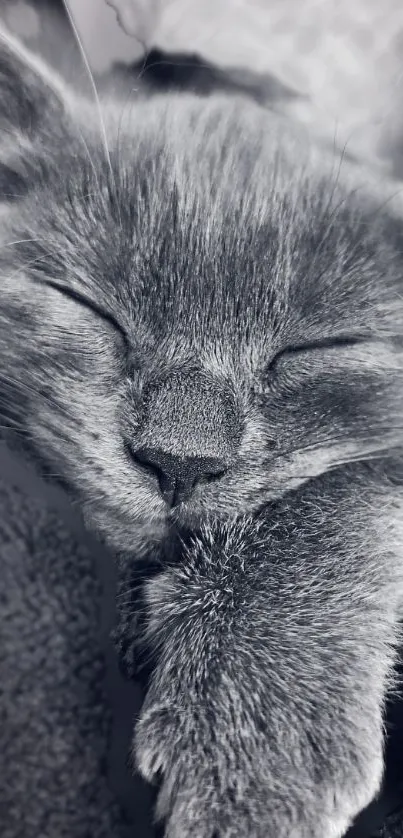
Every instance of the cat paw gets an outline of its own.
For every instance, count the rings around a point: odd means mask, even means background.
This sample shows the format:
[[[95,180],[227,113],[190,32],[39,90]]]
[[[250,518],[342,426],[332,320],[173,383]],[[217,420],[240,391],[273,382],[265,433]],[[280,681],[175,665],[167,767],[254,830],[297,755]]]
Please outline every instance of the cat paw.
[[[358,813],[368,805],[379,789],[382,773],[382,755],[367,767],[361,781],[355,773],[350,782],[343,771],[343,786],[314,783],[307,773],[292,768],[293,760],[279,761],[278,772],[266,747],[249,751],[247,758],[238,743],[229,749],[227,731],[219,729],[213,737],[207,725],[195,726],[194,719],[182,708],[176,714],[164,705],[155,705],[148,709],[140,720],[135,734],[135,757],[138,770],[147,781],[160,783],[156,812],[157,819],[164,821],[164,838],[271,838],[342,838]]]

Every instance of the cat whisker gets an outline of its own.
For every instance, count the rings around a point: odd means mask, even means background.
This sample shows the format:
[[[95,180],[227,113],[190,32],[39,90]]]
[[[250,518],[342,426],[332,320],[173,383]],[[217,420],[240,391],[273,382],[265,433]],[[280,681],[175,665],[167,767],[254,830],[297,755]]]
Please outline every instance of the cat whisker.
[[[167,59],[161,59],[159,60],[147,65],[143,61],[143,67],[139,72],[136,78],[137,81],[141,81],[142,77],[151,69],[161,66],[183,67],[187,67],[192,69],[196,68],[211,69],[211,64],[202,61],[198,62],[192,61],[188,61],[180,62]]]
[[[332,210],[327,219],[327,226],[318,244],[315,249],[314,255],[310,267],[311,275],[313,273],[319,258],[322,254],[326,243],[334,227],[338,214],[349,199],[358,192],[360,187],[357,187],[343,197]],[[318,284],[320,280],[329,268],[329,263],[327,262],[324,268],[316,279]],[[329,202],[326,212],[331,207]],[[332,196],[333,198],[336,187],[335,185]],[[328,259],[332,259],[330,255]]]
[[[87,64],[90,76],[93,81],[93,77],[86,59],[85,52],[83,51],[82,44],[69,9],[67,0],[64,0],[67,14],[78,42],[79,47],[83,55],[83,59]],[[88,156],[93,168],[95,176],[97,177],[96,168],[92,162],[88,147],[77,125],[76,126],[81,140],[86,149]],[[18,51],[14,42],[10,44],[9,39],[5,36],[4,32],[0,32],[0,39],[8,45],[14,51]],[[2,126],[1,130],[13,137],[15,137],[14,132]],[[23,61],[25,58],[18,53]],[[51,155],[51,150],[48,151]],[[101,124],[102,122],[102,115],[101,117]],[[105,134],[105,140],[106,138],[106,132]],[[93,83],[95,88],[94,81]]]
[[[27,261],[21,265],[13,272],[8,276],[8,279],[11,280],[23,273],[29,268],[33,265],[44,261],[53,255],[49,252],[46,253],[41,255]]]
[[[7,423],[3,424],[0,424],[0,431],[4,431],[7,433],[15,433],[19,436],[23,436],[27,439],[34,441],[32,435],[25,429],[18,424],[17,421],[7,416]]]
[[[122,107],[121,114],[119,119],[117,135],[117,154],[119,163],[120,165],[121,145],[121,132],[123,119],[126,111],[128,107],[131,102],[133,94],[138,92],[139,88],[133,86],[130,90]],[[140,72],[146,68],[146,64],[149,51],[146,45],[144,43],[144,47],[143,66]],[[140,74],[137,80],[141,78]]]
[[[99,118],[100,130],[103,146],[107,163],[113,184],[115,182],[114,174],[109,149],[108,140],[105,123],[103,118],[101,104],[95,81],[83,44],[82,40],[75,23],[70,7],[69,0],[63,0],[64,6],[78,46],[80,51],[87,74],[92,90]]]
[[[102,193],[100,181],[98,172],[93,159],[91,155],[90,150],[83,134],[78,123],[76,123],[74,127],[77,132],[78,138],[80,142],[84,148],[86,155],[88,159],[97,184],[98,194],[101,195]]]
[[[341,153],[338,160],[338,166],[335,179],[332,178],[332,188],[330,192],[328,200],[324,212],[324,218],[326,218],[332,204],[335,193],[340,180],[340,178],[343,162],[344,162],[346,153],[348,140],[346,140]],[[334,152],[336,156],[336,132],[334,138]],[[336,131],[337,129],[337,123],[336,125]]]
[[[27,394],[28,397],[34,398],[36,402],[40,402],[44,403],[53,411],[57,408],[61,409],[64,407],[56,401],[56,399],[50,397],[45,394],[38,391],[33,387],[24,382],[18,381],[14,379],[8,374],[8,379],[0,378],[0,388],[8,388],[11,397],[15,396],[15,393]],[[0,397],[0,405],[3,404],[6,411],[10,408],[10,403]]]
[[[31,243],[43,243],[43,240],[39,238],[26,238],[22,239],[19,239],[5,243],[0,246],[0,252],[10,247],[20,245],[18,244]]]

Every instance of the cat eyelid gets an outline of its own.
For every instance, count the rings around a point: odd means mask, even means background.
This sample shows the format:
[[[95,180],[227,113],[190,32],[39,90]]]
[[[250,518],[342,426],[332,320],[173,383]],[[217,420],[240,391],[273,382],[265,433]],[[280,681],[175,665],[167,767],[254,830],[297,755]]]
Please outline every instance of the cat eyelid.
[[[365,340],[365,336],[347,336],[339,336],[320,339],[304,344],[289,345],[277,352],[265,368],[265,373],[272,371],[280,359],[286,356],[293,356],[317,350],[321,350],[353,347],[361,343]]]
[[[90,298],[76,290],[52,280],[47,279],[42,281],[44,284],[51,287],[58,291],[65,296],[75,301],[81,305],[89,309],[100,318],[108,323],[113,327],[115,331],[118,331],[128,345],[128,338],[124,329],[112,314],[96,303]]]

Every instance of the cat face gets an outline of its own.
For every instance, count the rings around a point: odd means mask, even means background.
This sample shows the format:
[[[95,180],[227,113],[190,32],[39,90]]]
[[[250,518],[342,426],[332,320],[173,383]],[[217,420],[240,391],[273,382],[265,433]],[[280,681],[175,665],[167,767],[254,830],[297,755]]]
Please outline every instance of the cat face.
[[[402,312],[398,220],[353,180],[348,168],[322,157],[278,118],[241,99],[171,96],[120,108],[110,103],[103,108],[109,153],[102,144],[97,118],[89,106],[52,87],[38,68],[6,50],[0,76],[3,126],[12,131],[16,144],[3,143],[0,176],[3,187],[2,239],[0,405],[6,422],[75,493],[90,523],[103,531],[114,546],[139,552],[153,541],[158,542],[174,527],[194,527],[207,518],[228,518],[249,513],[329,469],[351,460],[375,457],[401,444],[402,370],[401,341]]]

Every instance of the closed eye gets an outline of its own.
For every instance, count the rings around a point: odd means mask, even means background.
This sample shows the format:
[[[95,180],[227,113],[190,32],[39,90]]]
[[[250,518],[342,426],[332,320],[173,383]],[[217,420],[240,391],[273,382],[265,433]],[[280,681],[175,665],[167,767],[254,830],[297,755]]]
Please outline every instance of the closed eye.
[[[363,342],[365,336],[336,336],[336,337],[320,339],[306,344],[302,344],[290,345],[279,351],[271,360],[265,369],[265,373],[269,373],[274,370],[280,359],[287,356],[293,356],[317,350],[322,350],[353,347]]]
[[[64,285],[50,279],[46,278],[46,280],[39,280],[43,283],[53,288],[65,296],[75,301],[86,308],[90,310],[114,328],[123,338],[128,347],[129,343],[127,335],[124,329],[121,325],[111,313],[107,311],[92,300],[76,290]]]

